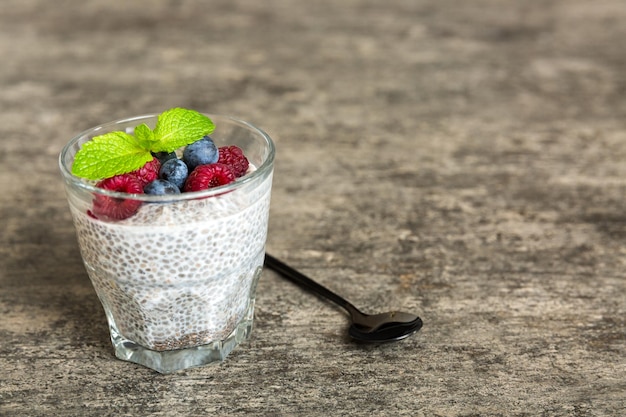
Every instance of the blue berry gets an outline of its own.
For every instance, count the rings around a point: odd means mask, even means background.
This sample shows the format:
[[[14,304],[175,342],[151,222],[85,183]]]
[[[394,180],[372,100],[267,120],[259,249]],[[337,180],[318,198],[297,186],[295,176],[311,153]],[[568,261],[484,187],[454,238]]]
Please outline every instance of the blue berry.
[[[157,179],[147,184],[144,188],[144,194],[158,195],[180,194],[180,190],[177,186],[170,182],[162,179]]]
[[[183,153],[183,161],[187,164],[189,171],[193,171],[197,166],[202,165],[216,163],[219,158],[219,153],[218,149],[211,138],[206,136],[201,139],[187,146]]]
[[[152,155],[158,159],[161,163],[162,164],[171,159],[177,159],[177,156],[175,152],[169,152],[171,153],[165,152],[152,152]]]
[[[159,171],[159,178],[168,181],[172,183],[182,190],[188,175],[189,170],[186,164],[182,160],[178,159],[171,159],[164,162]]]

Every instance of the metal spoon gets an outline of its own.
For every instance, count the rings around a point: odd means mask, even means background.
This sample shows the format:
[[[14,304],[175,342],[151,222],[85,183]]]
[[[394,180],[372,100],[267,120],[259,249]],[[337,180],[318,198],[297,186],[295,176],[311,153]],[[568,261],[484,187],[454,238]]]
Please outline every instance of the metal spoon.
[[[333,302],[346,310],[349,314],[352,320],[349,330],[349,335],[356,341],[367,343],[381,343],[395,341],[403,339],[418,331],[422,327],[423,323],[419,317],[413,314],[395,311],[372,315],[364,314],[352,304],[343,298],[267,253],[265,259],[265,266],[279,273],[286,278],[300,286],[313,292]]]

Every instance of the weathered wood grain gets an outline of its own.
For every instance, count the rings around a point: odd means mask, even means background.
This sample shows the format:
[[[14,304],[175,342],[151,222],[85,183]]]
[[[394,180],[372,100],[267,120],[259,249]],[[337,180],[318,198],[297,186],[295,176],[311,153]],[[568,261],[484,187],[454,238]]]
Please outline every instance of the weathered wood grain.
[[[135,1],[131,2],[6,0],[0,12],[0,178],[3,189],[0,204],[0,416],[157,415],[621,416],[626,408],[626,56],[626,10],[622,1],[369,1]],[[398,344],[376,347],[355,346],[344,337],[347,320],[339,311],[266,270],[259,285],[255,332],[225,363],[164,376],[114,358],[103,313],[82,266],[56,162],[58,151],[71,136],[95,124],[125,116],[161,111],[174,105],[234,115],[259,125],[274,137],[278,148],[267,250],[370,311],[385,311],[393,307],[420,313],[426,325],[418,334]]]

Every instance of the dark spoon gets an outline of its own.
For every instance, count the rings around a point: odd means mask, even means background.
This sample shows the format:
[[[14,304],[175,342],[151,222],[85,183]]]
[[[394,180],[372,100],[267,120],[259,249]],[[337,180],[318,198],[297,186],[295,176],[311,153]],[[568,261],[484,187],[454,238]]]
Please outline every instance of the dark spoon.
[[[349,329],[349,335],[356,341],[367,343],[381,343],[395,341],[403,339],[418,331],[422,326],[423,322],[419,317],[413,314],[395,311],[372,315],[364,314],[352,304],[343,298],[267,253],[265,259],[265,266],[275,271],[296,284],[317,294],[333,302],[346,310],[352,319],[352,323]]]

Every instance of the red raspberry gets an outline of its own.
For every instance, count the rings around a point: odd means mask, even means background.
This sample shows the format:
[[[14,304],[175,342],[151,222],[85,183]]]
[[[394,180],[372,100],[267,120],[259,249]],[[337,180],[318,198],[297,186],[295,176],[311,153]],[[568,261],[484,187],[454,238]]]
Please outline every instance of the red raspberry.
[[[117,198],[96,194],[93,204],[93,210],[90,214],[99,219],[108,220],[123,220],[135,214],[141,205],[141,201]],[[96,186],[103,189],[131,194],[143,194],[143,186],[138,178],[132,174],[124,174],[105,179],[97,183]]]
[[[188,192],[193,191],[199,191],[220,186],[235,181],[235,174],[231,167],[227,165],[218,163],[213,164],[199,165],[189,174],[184,187],[184,191]]]
[[[249,161],[244,155],[243,151],[238,147],[233,145],[231,146],[225,146],[219,148],[219,158],[217,162],[230,166],[233,170],[237,178],[241,177],[247,172],[249,165]]]
[[[130,173],[138,178],[142,184],[144,186],[158,178],[159,171],[161,166],[161,163],[155,156],[151,161],[147,162],[144,166]]]

